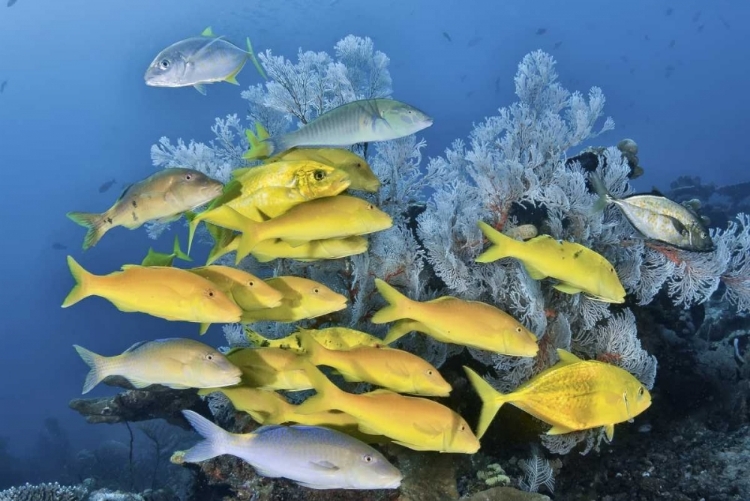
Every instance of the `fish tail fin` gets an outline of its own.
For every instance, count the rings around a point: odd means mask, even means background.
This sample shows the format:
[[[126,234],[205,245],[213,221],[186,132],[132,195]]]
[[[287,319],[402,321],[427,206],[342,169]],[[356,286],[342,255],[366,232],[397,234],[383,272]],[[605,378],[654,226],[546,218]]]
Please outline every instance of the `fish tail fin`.
[[[270,138],[270,135],[266,128],[259,122],[256,122],[255,127],[256,125],[256,135],[259,140],[265,140]]]
[[[386,282],[376,277],[375,282],[376,287],[381,295],[389,304],[374,314],[371,320],[373,323],[380,324],[402,319],[407,317],[407,312],[408,306],[412,301]]]
[[[242,231],[238,247],[236,251],[236,257],[235,264],[239,264],[246,256],[250,254],[253,249],[263,240],[260,234],[261,223],[253,221],[248,218]]]
[[[263,336],[257,332],[251,329],[247,326],[243,326],[244,334],[247,341],[256,347],[264,347],[269,346],[269,339]]]
[[[248,55],[250,59],[261,76],[266,80],[269,80],[266,74],[255,55],[249,37],[246,37],[246,42]]]
[[[476,433],[477,438],[481,438],[487,430],[498,411],[507,400],[507,396],[500,393],[496,390],[486,381],[474,371],[467,367],[463,366],[469,380],[482,401],[482,407]]]
[[[199,214],[191,211],[185,212],[185,217],[188,222],[188,231],[189,229],[188,238],[187,253],[190,254],[192,246],[192,242],[194,238],[195,232],[199,224],[202,220]]]
[[[487,263],[514,255],[514,247],[523,244],[501,233],[491,226],[482,221],[478,221],[478,225],[485,237],[489,240],[492,245],[475,259],[476,262],[483,263]]]
[[[602,211],[613,199],[600,176],[594,172],[590,176],[591,185],[599,196],[599,198],[592,208],[591,212],[594,213]]]
[[[326,349],[315,340],[311,333],[306,331],[298,331],[297,335],[303,354],[302,356],[308,360],[311,364],[318,365],[326,365],[325,360],[321,360],[321,356],[325,355]]]
[[[70,219],[81,226],[87,228],[87,232],[84,238],[83,249],[86,250],[95,245],[102,237],[106,232],[108,228],[104,224],[104,214],[79,212],[69,212],[65,215]]]
[[[108,357],[101,356],[78,345],[72,345],[84,362],[91,368],[85,379],[82,391],[82,394],[86,394],[98,384],[106,377],[110,375],[106,367],[106,361]]]
[[[176,258],[181,260],[189,262],[193,260],[185,253],[181,250],[178,235],[175,235],[175,238],[173,248],[173,253]]]
[[[336,401],[346,394],[330,381],[326,375],[304,357],[299,357],[298,362],[308,376],[316,393],[297,407],[296,412],[299,414],[312,414],[338,408],[336,405]]]
[[[233,448],[234,440],[233,436],[228,432],[209,420],[194,411],[188,410],[183,410],[182,413],[185,418],[199,435],[204,439],[184,453],[183,461],[193,463],[204,461],[226,453]]]
[[[90,289],[90,282],[94,275],[88,272],[79,264],[75,260],[72,256],[68,256],[67,261],[72,275],[76,282],[73,288],[63,301],[62,307],[66,308],[91,295]]]
[[[236,249],[239,241],[236,241],[237,237],[233,231],[210,223],[206,223],[206,226],[209,232],[214,239],[214,244],[208,255],[207,265],[210,265],[222,256]]]
[[[272,139],[269,137],[261,138],[257,136],[250,130],[246,128],[245,132],[249,145],[248,151],[243,154],[243,158],[247,160],[256,160],[270,157],[275,150],[275,146]],[[262,128],[261,124],[256,123],[256,128]]]

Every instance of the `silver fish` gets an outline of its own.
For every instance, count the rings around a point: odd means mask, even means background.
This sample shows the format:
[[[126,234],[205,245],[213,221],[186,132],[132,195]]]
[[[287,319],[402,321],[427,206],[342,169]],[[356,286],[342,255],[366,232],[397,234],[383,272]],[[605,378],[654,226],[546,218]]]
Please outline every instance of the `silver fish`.
[[[591,175],[591,181],[600,198],[596,205],[594,210],[600,210],[610,203],[615,203],[635,229],[645,237],[683,250],[699,252],[708,252],[713,250],[714,246],[710,234],[700,217],[693,210],[663,196],[646,194],[634,195],[618,199],[608,192],[601,179],[596,175]]]
[[[295,131],[279,136],[264,139],[257,146],[253,145],[244,158],[266,158],[295,147],[350,146],[354,144],[397,139],[413,134],[430,126],[433,122],[432,118],[421,111],[407,104],[395,100],[379,98],[350,102],[327,112]]]
[[[262,68],[255,57],[248,37],[247,42],[247,51],[240,48],[220,37],[215,36],[209,27],[198,37],[189,38],[175,43],[160,52],[151,63],[144,76],[145,82],[148,86],[163,87],[179,87],[192,86],[202,94],[206,95],[205,84],[224,81],[237,85],[236,75],[241,71],[248,59],[252,60],[262,77],[267,78]]]
[[[241,370],[235,366],[220,352],[202,343],[189,339],[171,338],[137,343],[120,355],[108,357],[96,354],[80,346],[74,345],[77,352],[91,369],[86,378],[83,389],[84,394],[88,392],[106,377],[115,375],[124,377],[138,389],[154,384],[159,384],[177,389],[196,388],[214,388],[234,385],[239,383],[241,378]]]
[[[185,410],[183,414],[197,432],[205,439],[184,453],[182,461],[194,463],[207,460],[220,455],[227,454],[239,457],[253,466],[259,475],[275,478],[282,477],[292,480],[305,487],[316,489],[394,489],[399,487],[403,475],[383,455],[368,445],[346,434],[319,426],[264,426],[249,434],[231,434],[193,411]]]

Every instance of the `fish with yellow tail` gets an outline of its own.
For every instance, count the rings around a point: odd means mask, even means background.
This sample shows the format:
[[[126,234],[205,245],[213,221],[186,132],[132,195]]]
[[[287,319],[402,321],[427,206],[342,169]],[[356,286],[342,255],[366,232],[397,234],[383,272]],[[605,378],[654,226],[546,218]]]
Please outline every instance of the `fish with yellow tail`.
[[[377,324],[399,321],[389,332],[383,342],[390,344],[409,332],[415,330],[426,334],[441,342],[457,344],[508,355],[532,357],[538,353],[537,337],[510,315],[491,305],[476,301],[469,301],[447,296],[424,302],[415,301],[405,296],[384,281],[376,278],[375,283],[378,290],[389,305],[374,314],[371,321]]]
[[[229,433],[195,412],[187,410],[182,413],[193,427],[204,439],[183,454],[180,460],[192,463],[204,461],[225,454],[233,455],[249,463],[259,475],[274,478],[286,478],[312,489],[394,489],[399,487],[403,476],[385,457],[372,447],[341,432],[318,426],[264,426],[249,434],[237,434]]]
[[[141,266],[172,266],[175,259],[180,259],[186,261],[193,261],[190,257],[181,250],[179,243],[179,239],[177,235],[175,235],[172,253],[168,254],[154,251],[152,248],[149,248],[147,255],[141,263]]]
[[[346,172],[351,180],[350,189],[366,191],[373,193],[377,192],[381,183],[365,159],[347,149],[339,148],[304,148],[288,150],[281,154],[262,161],[268,163],[298,160],[310,160],[335,167]],[[251,150],[259,148],[260,142],[271,137],[260,123],[256,123],[257,136],[249,130],[245,131]],[[242,171],[244,169],[238,169],[232,172]]]
[[[304,352],[301,342],[301,334],[311,335],[320,345],[330,350],[347,350],[363,346],[374,347],[381,347],[385,345],[382,339],[361,331],[344,327],[330,327],[322,329],[301,329],[283,338],[277,339],[268,339],[244,325],[245,337],[248,342],[257,347],[276,347],[300,353]]]
[[[493,245],[477,257],[476,262],[487,263],[508,257],[519,259],[530,277],[536,281],[549,277],[559,280],[554,288],[566,294],[583,293],[595,300],[612,303],[623,303],[626,293],[612,264],[600,254],[577,243],[567,241],[555,240],[551,235],[541,235],[524,242],[515,240],[501,233],[482,221],[477,222],[482,232]]]
[[[301,277],[289,276],[281,276],[265,280],[267,284],[282,293],[283,297],[278,307],[243,311],[241,318],[241,323],[251,323],[261,321],[292,322],[300,320],[313,318],[331,313],[346,308],[347,301],[346,297],[315,281]]]
[[[297,130],[289,133],[264,139],[258,143],[250,145],[250,149],[243,157],[249,160],[267,158],[297,147],[348,146],[361,143],[393,140],[414,134],[432,125],[433,120],[423,112],[405,103],[390,99],[377,98],[350,102],[326,112]]]
[[[477,452],[480,446],[479,442],[464,419],[451,409],[429,399],[402,395],[388,390],[377,390],[362,394],[350,394],[340,389],[327,378],[318,368],[303,360],[300,364],[308,375],[317,393],[297,407],[298,414],[311,414],[333,410],[339,410],[356,418],[360,432],[372,435],[381,435],[391,438],[395,443],[414,450],[472,454]]]
[[[107,376],[122,376],[137,388],[143,388],[153,384],[159,384],[175,389],[198,388],[215,388],[235,385],[240,382],[241,371],[222,354],[216,350],[202,343],[188,339],[171,338],[137,343],[121,354],[109,357],[96,354],[78,345],[73,346],[83,360],[91,369],[85,380],[82,394],[87,393]]]
[[[277,348],[236,348],[227,353],[227,359],[242,371],[242,384],[247,387],[274,390],[298,391],[311,389],[312,385],[306,372],[299,366],[298,355],[290,351]]]
[[[62,307],[66,308],[90,296],[99,296],[109,301],[120,310],[126,312],[140,312],[168,320],[204,323],[235,323],[240,321],[241,309],[212,283],[204,278],[185,270],[169,267],[145,267],[137,265],[124,265],[121,271],[102,276],[91,274],[78,264],[72,257],[68,256],[68,264],[76,284],[63,302]]]
[[[294,246],[317,240],[363,235],[387,229],[392,226],[392,220],[390,216],[368,201],[355,197],[340,195],[339,196],[322,198],[296,205],[284,214],[260,223],[247,220],[242,231],[242,237],[237,251],[236,264],[252,252],[261,241],[279,238]]]
[[[594,360],[585,361],[562,349],[557,349],[561,361],[537,375],[511,393],[501,394],[469,367],[464,367],[468,377],[483,402],[477,432],[479,439],[483,436],[501,406],[507,402],[553,426],[547,433],[551,435],[561,434],[598,427],[604,427],[608,440],[612,440],[614,433],[614,425],[630,420],[645,411],[651,404],[651,394],[632,374],[616,366]]]
[[[400,393],[407,393],[416,395],[444,397],[450,395],[451,387],[435,367],[416,355],[405,351],[386,347],[355,347],[348,350],[329,350],[316,341],[312,335],[301,331],[300,339],[305,358],[315,365],[321,365],[332,367],[348,382],[365,382]]]
[[[85,250],[95,245],[105,233],[115,227],[121,226],[130,229],[136,229],[148,221],[169,222],[178,219],[186,212],[206,204],[221,194],[223,187],[221,183],[196,170],[181,168],[169,168],[158,172],[126,188],[115,203],[103,213],[68,212],[66,217],[88,229],[84,238],[83,249]]]

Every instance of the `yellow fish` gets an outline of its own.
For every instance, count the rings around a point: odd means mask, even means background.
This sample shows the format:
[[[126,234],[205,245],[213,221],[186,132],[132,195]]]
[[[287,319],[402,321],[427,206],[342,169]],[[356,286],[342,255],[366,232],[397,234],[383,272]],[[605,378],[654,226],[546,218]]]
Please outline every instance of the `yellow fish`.
[[[477,433],[479,439],[483,436],[500,407],[507,402],[553,426],[547,433],[553,435],[604,426],[608,440],[612,440],[614,433],[614,425],[630,420],[647,409],[651,403],[650,393],[632,374],[616,366],[594,360],[583,361],[565,350],[557,349],[561,361],[540,373],[511,393],[501,394],[471,369],[464,367],[469,379],[483,402]]]
[[[146,267],[135,265],[124,265],[121,271],[102,276],[93,275],[81,267],[72,257],[68,256],[67,261],[73,276],[77,283],[62,303],[63,308],[70,306],[89,296],[100,296],[111,302],[120,310],[126,312],[141,312],[168,320],[185,321],[203,323],[234,323],[239,322],[242,310],[212,283],[204,278],[185,270],[169,267]]]
[[[207,266],[189,269],[190,272],[205,278],[215,284],[221,291],[226,293],[242,310],[253,310],[280,306],[283,298],[283,293],[277,290],[263,280],[248,272],[233,267],[216,265]]]
[[[476,259],[477,262],[486,263],[507,257],[512,257],[520,260],[531,278],[538,280],[551,277],[561,281],[553,288],[568,294],[584,293],[597,300],[613,303],[623,303],[626,293],[612,264],[599,254],[577,243],[555,240],[551,235],[541,235],[525,242],[517,241],[499,232],[482,221],[477,224],[493,245]]]
[[[393,225],[390,216],[365,200],[350,196],[340,195],[333,197],[327,197],[314,200],[297,205],[282,215],[261,223],[248,220],[243,230],[242,238],[237,253],[237,263],[257,247],[261,241],[280,237],[292,245],[296,245],[315,240],[346,237],[366,234],[387,229]]]
[[[242,384],[249,387],[271,390],[278,390],[297,391],[311,389],[312,385],[307,374],[299,365],[298,355],[290,351],[276,348],[238,348],[227,353],[228,360],[242,371]]]
[[[299,320],[313,318],[344,309],[347,303],[346,297],[315,281],[300,277],[290,276],[281,276],[266,280],[266,283],[283,294],[283,298],[280,305],[276,307],[249,311],[244,311],[241,317],[241,323],[249,323],[261,321],[294,322]]]
[[[124,377],[137,388],[143,388],[153,384],[158,384],[177,389],[194,388],[214,388],[234,385],[240,382],[241,371],[229,362],[225,356],[213,348],[194,340],[173,338],[137,343],[120,355],[108,357],[99,355],[74,344],[74,348],[91,369],[86,378],[83,390],[84,394],[88,392],[106,377],[115,375]]]
[[[402,395],[388,390],[379,390],[362,394],[352,394],[344,392],[335,385],[318,369],[308,363],[305,370],[314,386],[317,394],[298,406],[297,412],[301,414],[310,414],[333,410],[339,410],[356,418],[360,432],[372,435],[381,435],[391,438],[395,443],[415,450],[473,454],[479,450],[480,443],[464,419],[449,408],[429,399]]]
[[[192,259],[182,251],[179,244],[179,240],[177,235],[175,235],[172,254],[168,254],[154,251],[152,248],[149,248],[147,255],[141,263],[141,266],[172,266],[175,259],[180,259],[186,261],[192,261]]]
[[[72,220],[88,229],[83,244],[84,250],[94,246],[106,232],[119,225],[129,229],[134,229],[149,221],[154,220],[164,222],[176,220],[185,212],[205,204],[220,195],[223,187],[221,183],[210,178],[198,171],[182,168],[169,168],[158,172],[126,188],[112,207],[102,214],[78,212],[70,212],[66,215]]]
[[[307,359],[315,365],[322,365],[334,368],[347,382],[367,382],[397,392],[428,396],[449,396],[451,389],[450,384],[446,382],[436,368],[421,358],[406,351],[384,347],[371,347],[365,346],[355,347],[348,350],[329,350],[316,341],[311,334],[300,332],[301,346]]]
[[[275,347],[290,350],[296,353],[304,353],[301,342],[301,334],[309,334],[321,345],[330,350],[346,350],[362,346],[377,347],[385,346],[383,340],[364,332],[344,327],[330,327],[322,329],[301,329],[283,338],[273,340],[264,337],[246,326],[244,326],[246,340],[256,346],[261,347]]]
[[[379,324],[401,320],[407,321],[396,325],[389,332],[384,342],[388,345],[412,330],[422,332],[441,342],[458,344],[508,355],[531,357],[536,355],[538,348],[536,336],[511,316],[495,307],[481,302],[464,300],[448,296],[425,302],[420,302],[409,299],[387,283],[376,278],[375,283],[378,291],[390,305],[375,313],[370,321]]]

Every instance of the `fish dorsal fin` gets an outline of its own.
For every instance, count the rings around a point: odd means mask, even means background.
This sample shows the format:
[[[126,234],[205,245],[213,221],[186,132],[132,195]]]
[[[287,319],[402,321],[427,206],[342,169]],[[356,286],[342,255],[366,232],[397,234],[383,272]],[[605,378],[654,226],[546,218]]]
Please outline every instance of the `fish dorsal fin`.
[[[122,200],[125,196],[128,191],[134,186],[134,183],[131,183],[124,188],[117,200],[118,201]]]
[[[458,298],[451,296],[442,296],[426,302],[429,303],[433,304],[451,300],[455,300]]]
[[[213,37],[217,36],[213,33],[211,26],[209,26],[202,31],[201,36],[208,37]]]
[[[557,352],[560,359],[559,363],[564,364],[571,364],[576,363],[584,361],[575,355],[568,351],[563,349],[557,349]]]
[[[648,194],[655,196],[666,198],[664,194],[657,188],[652,186],[652,189],[650,193]]]
[[[124,353],[128,353],[132,352],[136,350],[140,347],[146,344],[149,341],[139,341],[134,344],[127,349]]]

